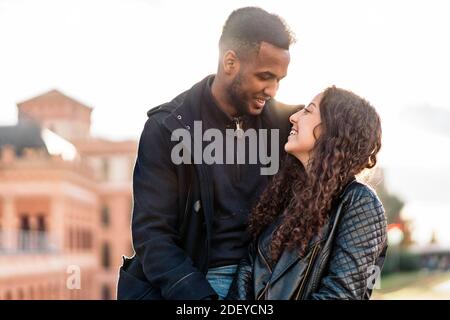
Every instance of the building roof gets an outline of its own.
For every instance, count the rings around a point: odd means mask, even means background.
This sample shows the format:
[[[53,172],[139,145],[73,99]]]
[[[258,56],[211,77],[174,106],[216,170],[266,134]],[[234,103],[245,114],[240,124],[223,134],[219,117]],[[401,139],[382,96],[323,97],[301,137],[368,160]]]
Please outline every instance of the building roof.
[[[73,142],[79,152],[84,155],[98,155],[105,154],[103,155],[112,154],[130,154],[135,155],[137,150],[137,143],[135,140],[131,140],[113,141],[100,138],[91,138],[89,139],[75,140]]]
[[[0,126],[0,148],[9,145],[13,146],[18,156],[22,155],[23,150],[27,148],[46,150],[44,151],[48,153],[48,151],[44,140],[41,134],[41,128],[36,124],[32,122],[26,122],[11,126]]]
[[[23,105],[25,105],[31,103],[42,102],[46,102],[43,104],[45,104],[50,101],[54,101],[58,102],[62,99],[64,100],[68,100],[77,105],[81,106],[90,110],[92,110],[92,107],[90,107],[81,102],[74,99],[64,94],[58,90],[54,89],[47,92],[27,100],[17,103],[18,108],[19,108]]]

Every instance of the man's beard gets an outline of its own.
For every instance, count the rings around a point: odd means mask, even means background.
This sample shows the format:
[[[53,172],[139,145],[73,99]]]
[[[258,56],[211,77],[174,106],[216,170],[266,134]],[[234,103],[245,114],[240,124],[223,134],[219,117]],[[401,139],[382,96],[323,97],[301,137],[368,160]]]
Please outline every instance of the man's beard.
[[[245,96],[242,91],[241,89],[242,83],[242,78],[240,72],[233,80],[231,84],[228,88],[227,91],[228,97],[231,103],[235,108],[238,114],[237,115],[239,116],[248,114],[248,104],[245,100]]]

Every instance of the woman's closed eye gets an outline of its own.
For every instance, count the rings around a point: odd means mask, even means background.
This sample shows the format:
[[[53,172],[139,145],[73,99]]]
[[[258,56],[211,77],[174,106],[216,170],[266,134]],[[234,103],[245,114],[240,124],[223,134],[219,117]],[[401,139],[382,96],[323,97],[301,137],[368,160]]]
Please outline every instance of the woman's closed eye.
[[[313,110],[311,109],[316,108],[316,106],[312,101],[308,106],[304,107],[303,110],[305,114],[312,113],[313,113]]]

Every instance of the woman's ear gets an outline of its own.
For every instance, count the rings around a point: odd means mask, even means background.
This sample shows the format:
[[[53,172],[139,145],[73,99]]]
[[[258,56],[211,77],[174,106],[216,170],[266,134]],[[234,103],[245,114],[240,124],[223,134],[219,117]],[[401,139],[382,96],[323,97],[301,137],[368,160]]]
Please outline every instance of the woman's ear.
[[[322,123],[320,123],[314,127],[313,131],[313,135],[316,140],[321,136],[322,132]]]

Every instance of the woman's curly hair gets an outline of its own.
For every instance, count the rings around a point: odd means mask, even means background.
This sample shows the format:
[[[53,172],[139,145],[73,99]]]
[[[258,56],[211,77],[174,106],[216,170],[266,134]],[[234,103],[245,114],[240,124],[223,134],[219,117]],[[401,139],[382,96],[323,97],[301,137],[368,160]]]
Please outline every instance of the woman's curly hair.
[[[307,171],[299,160],[293,156],[288,154],[284,160],[280,171],[272,180],[262,194],[260,200],[253,209],[249,219],[249,230],[252,235],[256,239],[266,227],[282,215],[282,221],[274,233],[271,243],[271,256],[272,262],[277,260],[284,248],[297,248],[300,256],[304,254],[312,238],[319,233],[327,220],[333,201],[352,178],[366,168],[371,168],[375,166],[377,161],[376,156],[381,147],[381,125],[379,116],[373,107],[365,100],[351,92],[333,86],[326,89],[323,93],[319,108],[321,119],[321,133],[316,141],[309,161]]]

